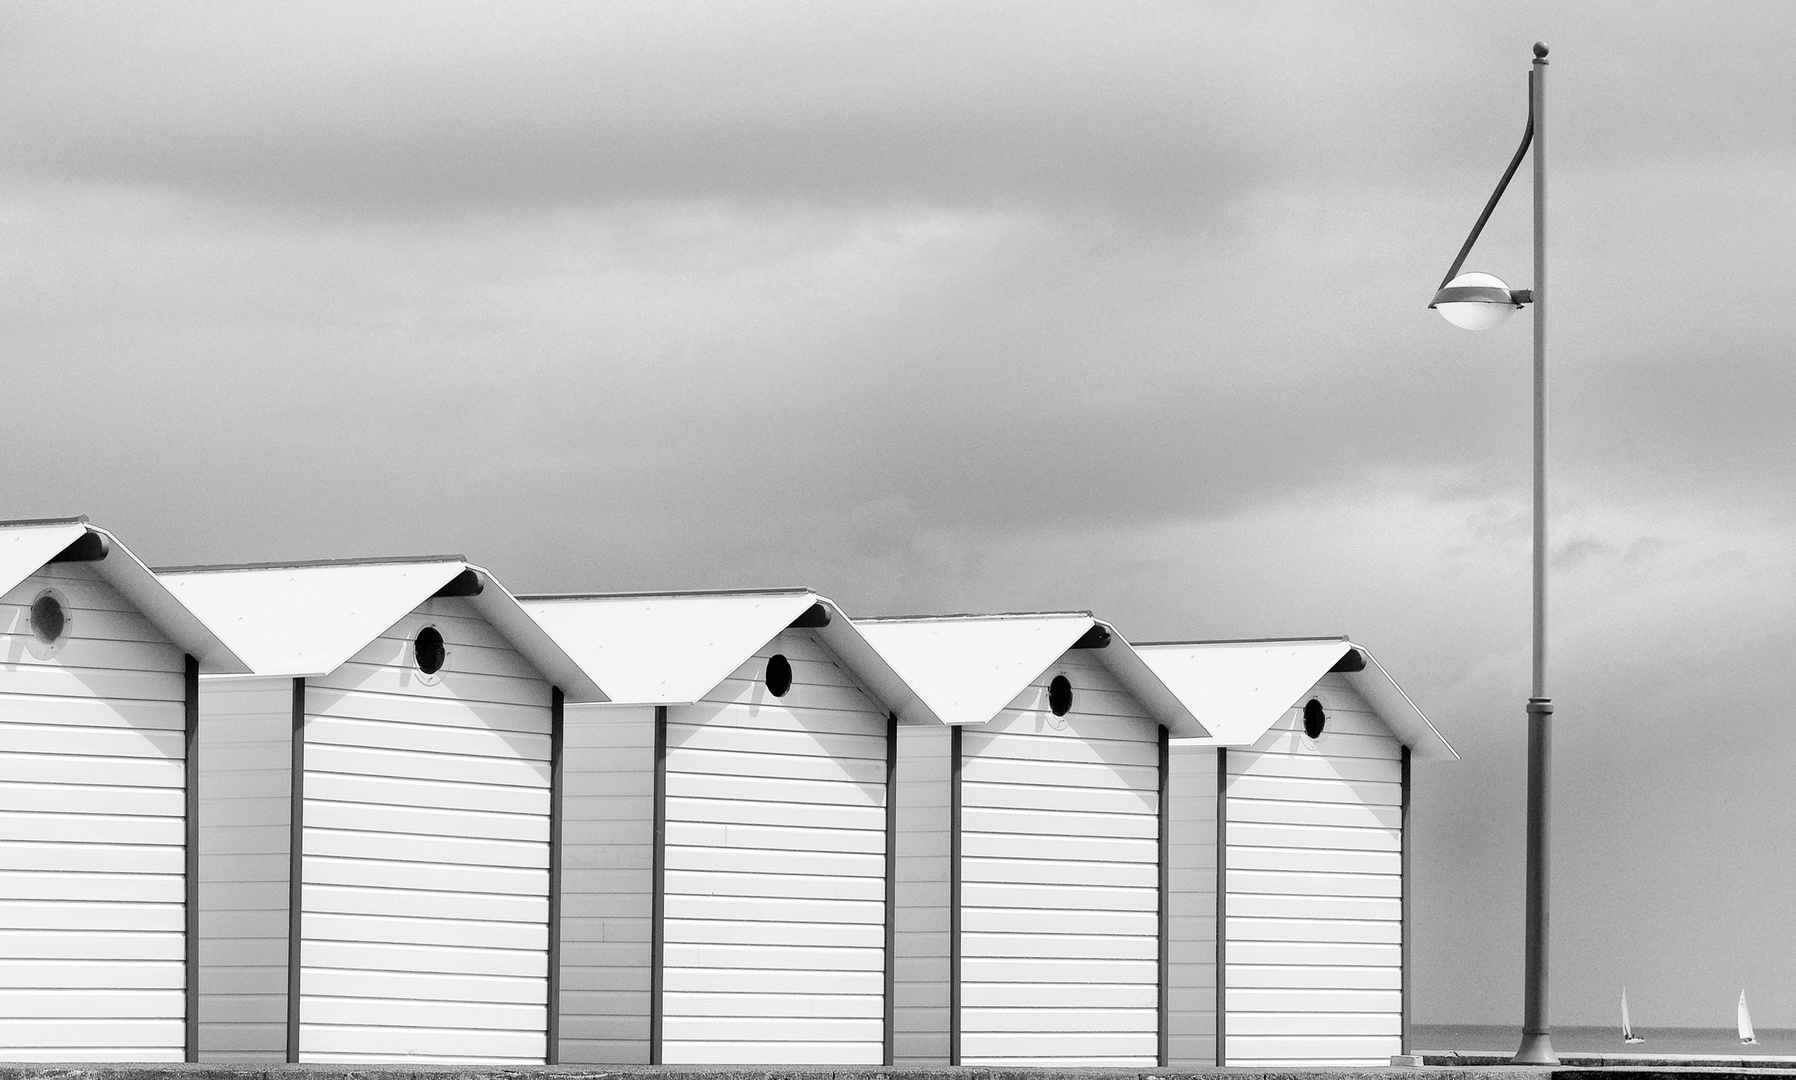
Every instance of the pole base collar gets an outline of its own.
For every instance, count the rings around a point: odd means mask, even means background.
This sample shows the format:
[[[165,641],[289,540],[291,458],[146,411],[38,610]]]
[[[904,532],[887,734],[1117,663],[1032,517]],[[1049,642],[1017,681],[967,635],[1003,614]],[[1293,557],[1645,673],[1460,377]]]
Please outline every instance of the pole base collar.
[[[1552,1047],[1549,1033],[1548,1032],[1524,1033],[1520,1048],[1510,1064],[1519,1065],[1559,1065],[1560,1061],[1557,1057]]]

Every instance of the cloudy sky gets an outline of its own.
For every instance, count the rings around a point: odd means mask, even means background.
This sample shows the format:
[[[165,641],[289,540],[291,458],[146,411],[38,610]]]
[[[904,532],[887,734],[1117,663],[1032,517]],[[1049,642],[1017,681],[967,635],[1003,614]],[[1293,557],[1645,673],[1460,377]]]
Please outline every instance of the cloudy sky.
[[[1639,1024],[1725,1024],[1744,985],[1764,1026],[1795,1026],[1796,720],[1786,681],[1796,642],[1796,67],[1796,6],[1777,3],[674,3],[7,5],[0,9],[0,417],[0,517],[86,513],[155,563],[463,551],[520,591],[811,584],[858,613],[1091,608],[1137,639],[1349,633],[1375,653],[1462,751],[1463,763],[1419,768],[1418,1020],[1515,1022],[1520,1006],[1522,744],[1528,649],[1529,316],[1479,336],[1455,330],[1423,307],[1522,134],[1530,44],[1551,44],[1553,695],[1558,701],[1553,1018],[1609,1024],[1624,980]],[[1467,264],[1524,286],[1531,278],[1526,172]]]

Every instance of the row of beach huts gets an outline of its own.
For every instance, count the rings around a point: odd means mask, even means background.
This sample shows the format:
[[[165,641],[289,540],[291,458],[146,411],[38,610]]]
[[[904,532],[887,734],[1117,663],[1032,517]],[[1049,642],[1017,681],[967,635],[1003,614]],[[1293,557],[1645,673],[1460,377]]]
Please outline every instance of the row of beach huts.
[[[1343,638],[1136,645],[1085,612],[857,619],[809,590],[519,597],[461,557],[150,569],[84,518],[0,524],[0,1060],[81,1061],[1122,1065],[1382,1063],[1409,1048],[1410,760],[1455,754],[1365,649]]]

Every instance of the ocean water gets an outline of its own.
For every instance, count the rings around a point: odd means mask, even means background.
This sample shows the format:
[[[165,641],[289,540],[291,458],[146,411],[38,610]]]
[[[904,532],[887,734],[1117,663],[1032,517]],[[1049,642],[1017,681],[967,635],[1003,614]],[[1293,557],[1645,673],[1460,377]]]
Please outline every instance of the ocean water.
[[[1618,1025],[1613,1027],[1555,1026],[1550,1034],[1555,1052],[1611,1053],[1796,1056],[1796,1029],[1756,1028],[1757,1045],[1741,1045],[1734,1028],[1659,1027],[1635,1027],[1635,1034],[1644,1038],[1645,1042],[1624,1045]],[[1412,1024],[1411,1043],[1416,1051],[1493,1051],[1514,1053],[1520,1042],[1520,1025],[1438,1025]]]

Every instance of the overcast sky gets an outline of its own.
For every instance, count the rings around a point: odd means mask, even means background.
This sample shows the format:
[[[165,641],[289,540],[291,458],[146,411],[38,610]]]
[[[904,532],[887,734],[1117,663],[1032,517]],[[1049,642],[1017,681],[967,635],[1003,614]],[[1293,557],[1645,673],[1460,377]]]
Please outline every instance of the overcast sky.
[[[4,5],[0,27],[0,517],[85,513],[157,564],[457,551],[491,567],[514,591],[812,585],[859,613],[1090,608],[1136,640],[1346,633],[1371,649],[1462,752],[1461,764],[1418,767],[1418,1017],[1423,1022],[1516,1022],[1520,1008],[1522,749],[1528,679],[1529,315],[1474,336],[1423,308],[1522,135],[1530,44],[1550,43],[1553,696],[1558,700],[1553,1019],[1609,1024],[1624,980],[1639,1024],[1726,1024],[1743,985],[1764,1027],[1796,1026],[1796,713],[1786,688],[1796,640],[1796,5],[1777,3],[653,3]],[[1531,285],[1526,170],[1466,266]]]

